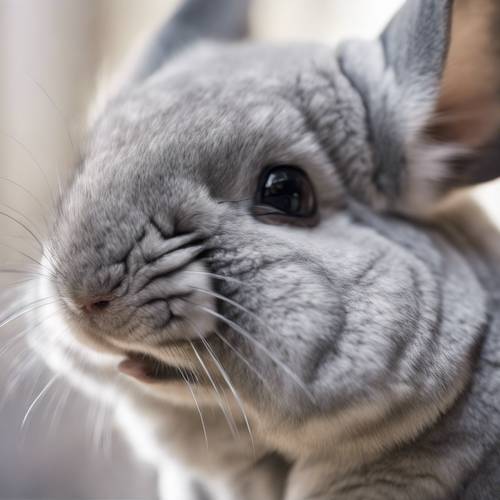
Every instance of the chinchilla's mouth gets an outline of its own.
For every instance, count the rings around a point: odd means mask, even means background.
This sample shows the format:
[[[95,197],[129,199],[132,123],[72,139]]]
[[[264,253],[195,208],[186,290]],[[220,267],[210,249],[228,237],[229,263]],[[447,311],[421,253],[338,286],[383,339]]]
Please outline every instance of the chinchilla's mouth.
[[[166,382],[186,382],[190,384],[199,384],[200,380],[197,373],[191,369],[164,361],[150,354],[134,352],[127,352],[124,360],[119,363],[118,368],[122,373],[145,383]],[[212,340],[215,334],[210,334],[206,338],[187,341],[183,341],[174,342],[170,345],[170,349],[178,350],[185,353],[187,349],[191,354],[193,349],[197,352],[207,348],[207,343]]]
[[[172,366],[149,355],[145,354],[129,353],[126,359],[119,364],[118,369],[123,373],[145,383],[163,382],[168,381],[172,382],[179,381],[187,381],[191,383],[196,381],[196,376],[191,370],[184,368]]]

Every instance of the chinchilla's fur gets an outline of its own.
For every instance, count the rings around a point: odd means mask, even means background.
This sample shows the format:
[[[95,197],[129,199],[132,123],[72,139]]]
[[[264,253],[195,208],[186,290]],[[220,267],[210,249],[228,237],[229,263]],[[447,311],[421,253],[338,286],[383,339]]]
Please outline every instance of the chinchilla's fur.
[[[113,405],[118,421],[138,454],[159,469],[161,497],[171,500],[266,500],[443,499],[492,500],[500,498],[500,241],[479,210],[467,201],[442,201],[451,189],[500,176],[499,127],[500,64],[498,42],[500,11],[494,0],[409,0],[377,41],[348,41],[335,49],[313,45],[272,45],[235,41],[246,33],[247,2],[239,0],[190,0],[164,25],[134,71],[92,124],[82,163],[60,201],[44,263],[51,271],[36,292],[42,297],[58,295],[60,304],[46,306],[54,312],[31,336],[32,345],[50,365],[88,393]],[[299,167],[311,181],[318,211],[308,220],[279,213],[257,200],[264,169],[282,166]]]

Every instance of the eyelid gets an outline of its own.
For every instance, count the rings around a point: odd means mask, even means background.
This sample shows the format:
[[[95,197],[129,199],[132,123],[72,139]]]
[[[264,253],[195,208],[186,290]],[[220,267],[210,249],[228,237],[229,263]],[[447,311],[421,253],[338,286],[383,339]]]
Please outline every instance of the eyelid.
[[[308,227],[308,228],[316,226],[320,220],[320,215],[318,209],[313,216],[292,216],[282,213],[279,211],[266,206],[256,205],[251,208],[251,214],[260,221],[267,224],[284,225],[303,227]]]

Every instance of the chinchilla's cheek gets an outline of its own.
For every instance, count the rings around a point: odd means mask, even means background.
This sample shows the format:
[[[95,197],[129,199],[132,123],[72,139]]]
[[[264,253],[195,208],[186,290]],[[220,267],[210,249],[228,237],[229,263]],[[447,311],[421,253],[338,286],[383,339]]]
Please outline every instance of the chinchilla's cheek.
[[[233,304],[221,300],[219,307],[222,315],[241,327],[240,332],[227,327],[227,333],[233,345],[242,350],[251,363],[266,379],[266,383],[280,392],[286,412],[303,404],[306,412],[312,395],[322,385],[318,378],[325,363],[339,356],[339,346],[345,334],[349,305],[346,301],[347,294],[368,269],[377,265],[384,253],[384,248],[370,247],[369,251],[360,242],[368,237],[368,231],[359,230],[357,236],[348,238],[345,218],[339,217],[337,221],[310,231],[307,236],[293,228],[241,224],[218,239],[219,251],[213,255],[212,270],[219,274],[229,273],[241,283],[219,281],[215,284],[222,296],[230,296]],[[248,382],[248,394],[258,403],[267,401],[268,391],[260,391],[260,384],[255,384],[255,372],[240,377],[241,366],[237,362],[235,380]],[[234,303],[243,306],[235,308]]]
[[[241,327],[241,331],[228,331],[231,343],[241,349],[274,392],[281,395],[277,403],[261,386],[254,373],[233,377],[241,382],[250,400],[265,412],[268,407],[282,411],[284,416],[302,417],[337,408],[387,389],[400,380],[410,383],[416,373],[413,369],[402,369],[398,358],[413,342],[416,334],[420,336],[421,352],[414,353],[415,359],[425,355],[430,345],[430,334],[439,317],[439,311],[433,305],[439,292],[433,272],[424,263],[403,248],[369,228],[347,223],[344,217],[309,232],[307,239],[288,228],[241,228],[248,242],[237,250],[220,251],[217,273],[227,269],[246,286],[220,284],[220,291],[247,310],[238,309],[227,303],[220,304],[220,313]],[[227,239],[234,242],[237,237],[234,233]]]

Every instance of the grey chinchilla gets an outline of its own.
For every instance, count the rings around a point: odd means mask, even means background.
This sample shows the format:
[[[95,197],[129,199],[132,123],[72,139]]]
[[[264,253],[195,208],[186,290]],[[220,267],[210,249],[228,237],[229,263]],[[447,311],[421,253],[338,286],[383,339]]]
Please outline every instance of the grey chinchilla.
[[[59,298],[33,315],[52,313],[30,336],[30,343],[53,369],[64,374],[75,386],[113,406],[117,420],[138,454],[159,469],[161,497],[171,500],[279,500],[429,499],[497,500],[500,495],[500,239],[479,209],[455,191],[500,176],[500,8],[494,0],[408,0],[376,41],[347,40],[335,48],[311,44],[271,44],[246,41],[249,2],[242,0],[187,0],[163,26],[89,128],[82,161],[60,199],[43,263],[48,271],[33,294]]]

